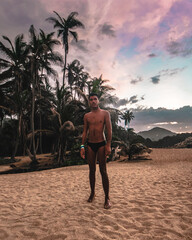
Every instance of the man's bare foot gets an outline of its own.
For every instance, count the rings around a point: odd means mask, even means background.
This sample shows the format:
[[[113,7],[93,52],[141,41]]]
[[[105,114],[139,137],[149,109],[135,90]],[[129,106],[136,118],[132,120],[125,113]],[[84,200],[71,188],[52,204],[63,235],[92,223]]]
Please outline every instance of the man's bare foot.
[[[107,209],[111,208],[111,206],[109,198],[107,199],[106,199],[104,204],[104,208]]]
[[[95,198],[95,194],[91,194],[87,201],[87,202],[91,202],[89,203],[93,202],[94,198]]]

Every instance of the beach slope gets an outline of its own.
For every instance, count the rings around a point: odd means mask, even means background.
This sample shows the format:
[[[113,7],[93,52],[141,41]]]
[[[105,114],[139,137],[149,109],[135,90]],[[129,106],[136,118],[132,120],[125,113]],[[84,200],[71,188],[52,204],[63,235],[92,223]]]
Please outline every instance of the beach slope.
[[[96,176],[96,197],[93,203],[89,203],[86,201],[89,195],[88,170],[88,165],[60,168],[35,172],[0,175],[0,184],[1,188],[0,203],[0,239],[4,240],[14,240],[18,239],[23,240],[58,240],[69,239],[73,240],[88,239],[104,239],[159,240],[192,240],[192,179],[191,175],[192,171],[192,149],[154,149],[150,156],[152,160],[125,162],[112,162],[107,164],[110,183],[110,195],[112,206],[108,211],[103,208],[104,200],[104,196],[101,179],[98,166]]]

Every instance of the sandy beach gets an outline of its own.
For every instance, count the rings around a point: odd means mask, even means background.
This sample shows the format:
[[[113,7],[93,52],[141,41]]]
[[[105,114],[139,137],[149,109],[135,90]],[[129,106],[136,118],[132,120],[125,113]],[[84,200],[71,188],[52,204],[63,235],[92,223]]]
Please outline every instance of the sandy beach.
[[[125,162],[111,162],[107,164],[110,183],[110,195],[112,206],[108,211],[103,208],[104,200],[101,178],[97,165],[96,184],[96,197],[93,203],[87,203],[87,199],[89,195],[88,170],[88,165],[67,167],[35,172],[0,175],[0,184],[1,188],[0,203],[0,240],[30,240],[34,239],[43,240],[58,240],[69,239],[73,240],[88,239],[108,240],[112,239],[151,240],[187,240],[192,239],[192,149],[154,149],[150,156],[152,160]]]

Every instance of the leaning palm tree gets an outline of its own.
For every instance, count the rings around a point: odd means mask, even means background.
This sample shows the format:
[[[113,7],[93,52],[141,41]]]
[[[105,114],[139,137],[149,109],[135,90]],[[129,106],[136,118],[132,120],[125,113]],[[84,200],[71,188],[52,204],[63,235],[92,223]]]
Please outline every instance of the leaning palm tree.
[[[63,72],[63,86],[65,82],[65,75],[67,60],[67,56],[69,49],[69,35],[73,35],[72,36],[77,42],[78,40],[78,36],[77,32],[73,31],[72,30],[79,27],[84,28],[84,27],[83,23],[79,21],[76,17],[79,14],[76,12],[71,12],[67,18],[68,19],[62,18],[55,10],[54,12],[57,16],[57,18],[53,17],[47,18],[46,20],[54,24],[54,28],[56,28],[58,29],[58,33],[57,34],[59,38],[61,36],[62,41],[65,51],[65,58]]]

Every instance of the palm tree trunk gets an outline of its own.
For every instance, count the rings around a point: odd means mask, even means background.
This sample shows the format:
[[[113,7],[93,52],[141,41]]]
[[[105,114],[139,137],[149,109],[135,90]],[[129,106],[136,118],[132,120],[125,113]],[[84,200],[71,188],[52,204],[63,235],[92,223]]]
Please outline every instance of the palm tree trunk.
[[[21,139],[21,134],[22,124],[21,126],[22,122],[22,112],[18,114],[18,124],[17,128],[16,139],[14,147],[14,149],[11,156],[11,160],[15,161],[15,158],[17,151],[19,143],[19,139]]]
[[[22,125],[22,129],[23,139],[24,153],[24,154],[27,153],[27,154],[33,163],[33,159],[34,159],[32,154],[31,154],[30,150],[27,145],[27,139],[25,129],[26,131],[25,127],[25,123],[23,121]]]
[[[26,156],[26,137],[25,128],[25,124],[23,121],[22,126],[22,138],[23,152],[23,156]]]
[[[39,142],[40,142],[39,138],[37,138],[36,147],[36,153],[39,147]]]
[[[64,162],[65,160],[67,149],[68,143],[66,139],[64,147],[64,150],[63,157],[64,155],[63,160]]]
[[[67,63],[67,53],[65,49],[65,59],[63,73],[63,85],[64,87],[65,79],[66,65]]]
[[[31,68],[32,84],[32,106],[31,121],[32,137],[32,148],[33,158],[33,162],[37,162],[36,157],[35,139],[34,126],[34,120],[35,104],[35,77],[36,73],[35,75],[34,62],[34,58],[32,55],[31,64]]]
[[[40,131],[40,138],[39,141],[40,139],[39,143],[40,153],[41,155],[43,153],[42,144],[42,132]],[[40,112],[40,129],[41,131],[42,127],[42,116]]]
[[[32,163],[37,163],[35,162],[34,161],[34,157],[31,153],[28,147],[26,145],[26,151],[29,157],[32,161]]]
[[[41,99],[39,104],[40,104],[39,106],[40,112],[39,111],[40,117],[39,115],[40,119],[39,117],[40,131],[39,144],[40,154],[42,154],[43,153],[42,148],[42,131],[41,133],[42,127],[42,119],[41,108]],[[40,100],[41,98],[41,87],[39,83],[39,88]],[[43,72],[42,73],[43,75]]]
[[[18,132],[16,138],[16,139],[13,151],[11,155],[11,160],[14,161],[15,161],[15,158],[17,151],[19,143],[19,139]]]

